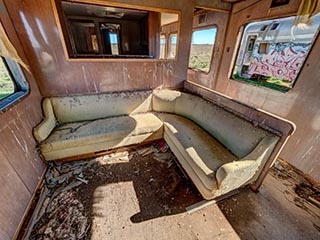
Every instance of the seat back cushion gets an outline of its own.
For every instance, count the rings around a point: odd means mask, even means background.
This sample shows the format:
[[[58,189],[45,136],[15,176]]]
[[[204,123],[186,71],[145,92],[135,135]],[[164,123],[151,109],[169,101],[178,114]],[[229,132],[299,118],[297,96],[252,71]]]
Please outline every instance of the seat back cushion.
[[[153,108],[155,111],[175,113],[194,121],[219,141],[234,154],[239,158],[242,158],[251,152],[264,137],[271,133],[261,128],[256,127],[251,123],[220,107],[203,99],[203,98],[193,95],[176,91],[168,90],[155,90],[153,98]]]
[[[53,97],[51,100],[55,115],[59,123],[66,123],[90,120],[95,120],[97,119],[125,115],[148,112],[152,110],[151,99],[151,91],[138,91],[134,92],[105,93],[101,94],[60,97]]]

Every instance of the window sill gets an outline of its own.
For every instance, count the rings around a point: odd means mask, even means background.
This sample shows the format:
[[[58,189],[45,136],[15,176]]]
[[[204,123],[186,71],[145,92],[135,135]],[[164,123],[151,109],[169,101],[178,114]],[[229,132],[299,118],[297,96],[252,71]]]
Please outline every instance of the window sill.
[[[8,96],[1,100],[0,101],[0,113],[5,111],[10,107],[11,107],[15,104],[20,101],[29,94],[29,91],[20,91],[15,93],[14,93]]]

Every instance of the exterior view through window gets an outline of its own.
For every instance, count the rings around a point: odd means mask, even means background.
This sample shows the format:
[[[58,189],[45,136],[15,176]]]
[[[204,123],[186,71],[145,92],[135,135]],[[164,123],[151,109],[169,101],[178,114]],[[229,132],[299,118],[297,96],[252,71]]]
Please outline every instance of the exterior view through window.
[[[0,60],[0,100],[1,100],[9,96],[15,92],[15,85],[7,68],[3,59],[1,57]]]
[[[189,61],[189,68],[196,69],[203,71],[208,73],[210,69],[211,61],[213,53],[214,46],[216,35],[217,29],[215,28],[211,28],[209,29],[203,29],[194,31],[192,36],[192,40]]]
[[[0,57],[0,111],[6,108],[23,97],[28,94],[29,90],[29,86],[20,67],[18,63],[9,58],[4,58]]]
[[[169,42],[168,57],[170,59],[174,59],[176,55],[176,50],[177,38],[177,34],[175,33],[173,33],[169,35]]]
[[[161,35],[160,38],[160,59],[165,59],[166,55],[166,39],[165,35]]]
[[[241,40],[236,62],[232,74],[233,79],[267,87],[285,92],[292,88],[299,72],[311,48],[313,42],[318,33],[320,20],[320,13],[312,18],[312,24],[309,26],[297,27],[293,25],[295,18],[291,17],[250,23],[244,29]]]

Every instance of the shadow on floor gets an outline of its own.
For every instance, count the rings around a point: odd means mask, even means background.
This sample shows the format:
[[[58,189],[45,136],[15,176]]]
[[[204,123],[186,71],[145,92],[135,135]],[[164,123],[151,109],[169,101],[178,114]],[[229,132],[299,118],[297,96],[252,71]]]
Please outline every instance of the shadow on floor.
[[[139,205],[140,211],[135,214],[130,218],[133,223],[137,223],[164,216],[169,215],[178,214],[186,211],[185,208],[202,200],[202,198],[192,183],[184,175],[176,164],[174,155],[169,150],[165,153],[168,158],[165,162],[160,162],[154,158],[152,153],[142,157],[138,152],[134,151],[130,153],[130,160],[127,162],[118,162],[107,164],[97,164],[87,169],[84,176],[93,176],[88,185],[84,185],[79,189],[80,193],[85,193],[79,195],[89,195],[93,197],[91,199],[96,206],[99,200],[99,196],[94,196],[94,193],[98,187],[116,183],[132,182]],[[96,208],[92,213],[99,211]],[[102,200],[106,196],[100,196]]]

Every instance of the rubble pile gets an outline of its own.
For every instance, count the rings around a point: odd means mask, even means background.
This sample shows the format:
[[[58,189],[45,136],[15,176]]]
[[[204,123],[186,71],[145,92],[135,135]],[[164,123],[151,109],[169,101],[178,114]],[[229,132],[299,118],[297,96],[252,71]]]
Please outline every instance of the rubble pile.
[[[124,181],[133,181],[142,213],[138,214],[131,219],[137,222],[162,215],[166,215],[183,211],[185,207],[199,200],[199,194],[187,180],[182,181],[183,177],[175,162],[175,157],[165,142],[161,140],[151,144],[127,151],[123,149],[103,156],[85,160],[61,163],[54,162],[50,162],[44,179],[41,186],[41,191],[28,229],[25,235],[25,239],[61,239],[65,240],[74,239],[90,239],[90,233],[92,222],[92,197],[95,190],[99,186],[111,183],[120,183]],[[181,200],[176,196],[181,196]]]
[[[52,162],[49,166],[43,181],[38,203],[33,214],[32,222],[24,239],[86,239],[87,234],[90,227],[87,221],[88,217],[78,196],[78,189],[83,184],[88,184],[88,181],[84,175],[84,170],[94,164],[96,160],[91,160],[87,161],[82,161],[59,164]]]

